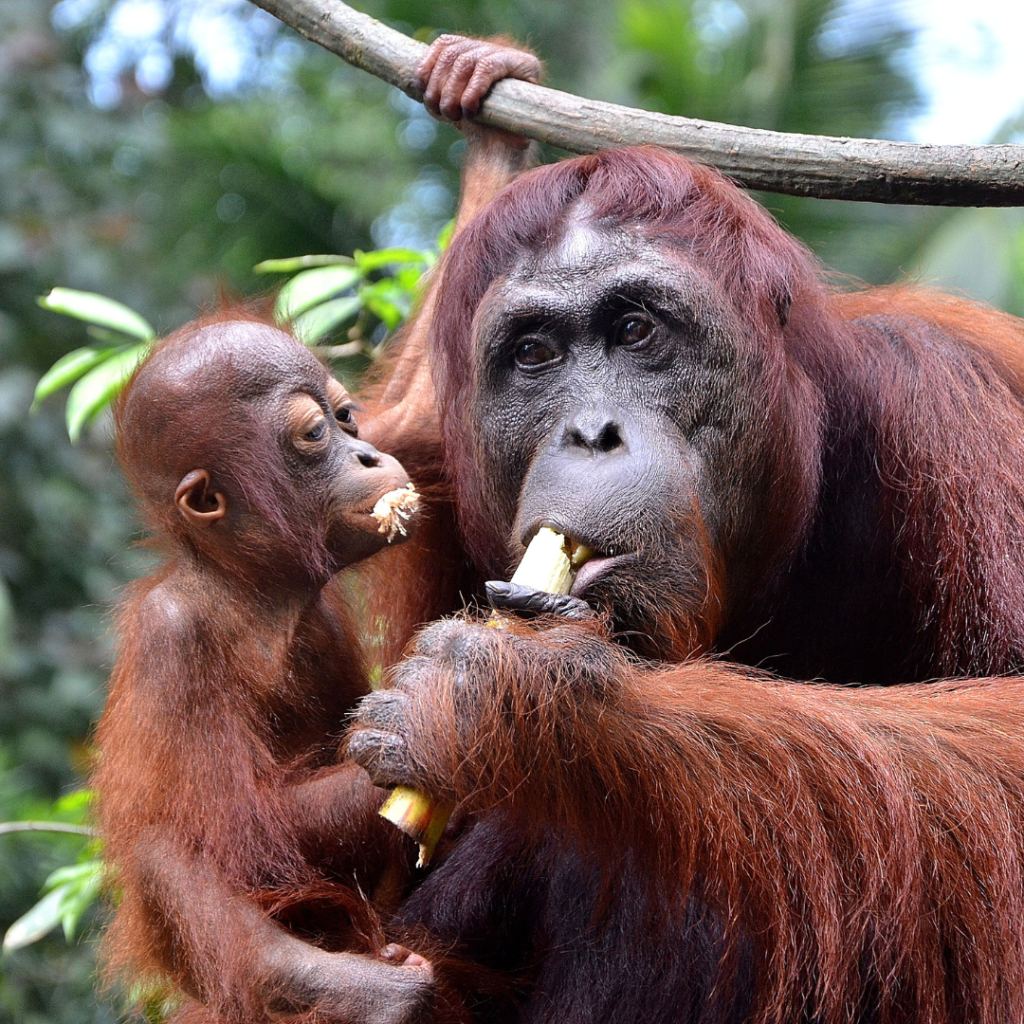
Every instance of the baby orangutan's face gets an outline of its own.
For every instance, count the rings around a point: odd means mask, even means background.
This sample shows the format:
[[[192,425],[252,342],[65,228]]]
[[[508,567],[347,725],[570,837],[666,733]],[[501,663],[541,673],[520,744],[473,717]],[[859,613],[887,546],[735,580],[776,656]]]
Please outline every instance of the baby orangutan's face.
[[[372,514],[375,506],[387,493],[408,487],[409,479],[399,462],[359,439],[350,396],[306,347],[289,334],[263,323],[229,321],[210,324],[158,348],[133,382],[127,399],[121,438],[142,437],[137,464],[126,461],[141,490],[160,503],[171,486],[178,514],[173,528],[185,530],[191,544],[227,571],[301,585],[322,585],[331,574],[380,550],[383,546],[404,536],[408,526],[391,531]]]
[[[386,544],[398,541],[407,536],[409,515],[415,506],[415,492],[409,490],[409,478],[399,461],[359,439],[350,397],[341,384],[327,374],[322,365],[311,357],[310,378],[286,396],[284,416],[286,427],[284,446],[286,463],[295,467],[296,484],[313,492],[309,494],[322,511],[328,549],[338,568],[368,557]]]

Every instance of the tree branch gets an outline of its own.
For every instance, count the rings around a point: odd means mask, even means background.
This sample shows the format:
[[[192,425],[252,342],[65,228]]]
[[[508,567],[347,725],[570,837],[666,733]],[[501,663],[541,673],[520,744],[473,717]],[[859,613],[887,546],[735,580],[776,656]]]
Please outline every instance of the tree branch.
[[[95,837],[99,834],[90,827],[51,821],[27,821],[0,822],[0,835],[24,832],[62,833],[71,834],[87,837]]]
[[[660,114],[582,98],[520,81],[499,81],[484,104],[478,120],[577,153],[589,153],[612,146],[654,144],[715,167],[748,188],[795,195],[892,203],[961,206],[1024,206],[1024,145],[946,146],[773,132]],[[420,101],[414,70],[425,46],[336,0],[252,0],[306,37]]]

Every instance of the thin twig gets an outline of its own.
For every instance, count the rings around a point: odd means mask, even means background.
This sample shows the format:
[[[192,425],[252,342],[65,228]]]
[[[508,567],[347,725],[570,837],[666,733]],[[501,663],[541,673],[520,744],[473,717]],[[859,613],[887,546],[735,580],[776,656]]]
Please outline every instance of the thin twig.
[[[90,827],[58,822],[40,821],[13,821],[0,823],[0,835],[22,832],[41,832],[73,834],[82,836],[95,838],[99,835],[96,830]]]
[[[342,359],[360,355],[373,356],[373,351],[361,340],[355,340],[332,346],[317,346],[316,352],[328,359]]]
[[[496,83],[477,120],[577,153],[589,153],[612,146],[656,144],[717,168],[748,188],[796,195],[890,203],[962,206],[1024,206],[1024,145],[948,146],[774,132],[666,115],[590,100],[519,81],[507,80]],[[413,72],[425,46],[336,0],[252,0],[298,32],[355,65],[391,83],[413,98],[423,99]]]

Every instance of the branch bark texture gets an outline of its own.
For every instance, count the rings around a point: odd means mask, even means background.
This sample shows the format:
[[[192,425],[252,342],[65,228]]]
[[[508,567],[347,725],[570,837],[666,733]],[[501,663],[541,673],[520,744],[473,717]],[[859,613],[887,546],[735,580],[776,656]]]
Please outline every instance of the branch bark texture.
[[[485,102],[477,120],[577,153],[589,153],[612,146],[655,144],[717,168],[747,188],[794,195],[887,203],[963,206],[1024,206],[1024,145],[948,146],[774,132],[667,115],[587,99],[524,82],[507,80],[497,83]],[[351,63],[387,81],[415,99],[423,99],[413,72],[426,46],[335,0],[252,0],[306,37]]]

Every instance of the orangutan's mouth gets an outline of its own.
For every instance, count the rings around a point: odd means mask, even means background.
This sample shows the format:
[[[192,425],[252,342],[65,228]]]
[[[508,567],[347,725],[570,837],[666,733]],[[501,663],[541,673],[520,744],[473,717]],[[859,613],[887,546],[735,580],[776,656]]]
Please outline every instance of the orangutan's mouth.
[[[589,587],[622,566],[635,563],[638,557],[634,552],[621,555],[609,556],[598,555],[585,562],[578,571],[571,590],[572,596],[581,597],[584,592]]]

